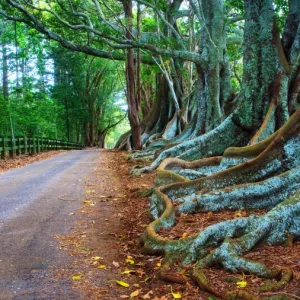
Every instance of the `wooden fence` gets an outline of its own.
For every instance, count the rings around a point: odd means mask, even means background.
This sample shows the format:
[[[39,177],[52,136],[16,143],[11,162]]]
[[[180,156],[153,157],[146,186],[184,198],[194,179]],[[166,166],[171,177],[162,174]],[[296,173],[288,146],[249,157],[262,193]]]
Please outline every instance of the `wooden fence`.
[[[61,140],[44,138],[36,137],[31,138],[25,137],[17,137],[14,139],[11,137],[6,137],[0,136],[0,158],[5,160],[8,156],[13,157],[18,156],[22,154],[34,154],[47,151],[54,150],[73,150],[71,149],[80,150],[83,148],[83,145],[79,143],[75,143]]]

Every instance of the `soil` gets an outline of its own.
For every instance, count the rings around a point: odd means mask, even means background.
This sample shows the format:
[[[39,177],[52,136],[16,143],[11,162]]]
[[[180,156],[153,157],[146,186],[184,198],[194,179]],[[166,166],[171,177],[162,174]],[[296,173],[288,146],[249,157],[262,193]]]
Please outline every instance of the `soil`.
[[[161,257],[142,255],[139,239],[145,228],[150,222],[148,197],[142,197],[139,192],[152,188],[155,176],[155,172],[138,176],[129,175],[129,171],[135,163],[126,161],[123,156],[127,154],[113,151],[101,150],[98,163],[86,180],[86,193],[80,209],[73,215],[77,222],[72,231],[66,236],[55,236],[60,244],[60,249],[67,252],[72,258],[72,265],[67,268],[57,269],[55,275],[58,280],[68,281],[78,293],[80,299],[149,299],[162,300],[173,299],[172,292],[179,292],[183,299],[208,299],[212,300],[217,298],[201,291],[191,278],[184,284],[172,284],[160,281],[157,277],[157,271],[160,267]],[[281,292],[300,296],[300,242],[296,242],[290,247],[261,247],[249,253],[246,257],[263,262],[270,266],[289,266],[294,272],[294,278]],[[159,233],[169,238],[180,238],[197,233],[209,225],[220,221],[248,215],[254,212],[242,211],[235,212],[209,213],[182,216],[170,231],[163,231]],[[266,280],[260,278],[253,275],[232,274],[221,269],[208,269],[205,273],[215,286],[224,291],[238,290],[236,282],[243,280],[247,281],[246,291],[255,293],[262,300],[264,295],[258,293],[258,289]],[[179,265],[174,267],[174,272],[179,272],[190,278],[193,266],[183,267]],[[265,211],[255,211],[256,214],[263,214]],[[73,199],[63,199],[68,202]],[[125,287],[121,284],[130,286]]]

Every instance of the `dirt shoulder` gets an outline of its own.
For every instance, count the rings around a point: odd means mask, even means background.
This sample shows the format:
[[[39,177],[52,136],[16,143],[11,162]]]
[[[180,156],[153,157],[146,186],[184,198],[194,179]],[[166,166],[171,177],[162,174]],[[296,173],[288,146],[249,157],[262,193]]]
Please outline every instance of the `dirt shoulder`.
[[[200,290],[191,278],[183,285],[164,282],[158,279],[156,275],[162,258],[141,254],[139,239],[145,228],[151,221],[149,217],[149,202],[148,197],[137,196],[137,191],[152,188],[155,176],[155,172],[137,177],[129,174],[129,170],[135,163],[127,162],[123,157],[126,153],[102,150],[100,154],[99,161],[86,181],[86,192],[81,209],[74,214],[77,223],[73,231],[67,236],[57,236],[60,243],[60,247],[73,257],[72,266],[58,271],[57,276],[63,280],[71,281],[73,287],[81,295],[81,299],[146,299],[163,300],[174,299],[171,292],[180,292],[182,299],[197,300],[212,300],[216,298]],[[281,292],[298,294],[299,272],[298,255],[300,248],[300,243],[298,242],[288,249],[283,247],[263,247],[248,254],[248,257],[271,265],[284,264],[293,269],[295,279]],[[168,232],[160,232],[161,235],[170,238],[178,238],[198,232],[209,225],[220,221],[248,215],[253,212],[238,211],[234,212],[207,213],[200,216],[198,214],[185,216]],[[221,269],[208,269],[205,274],[221,291],[238,290],[236,282],[244,279],[248,282],[247,291],[256,293],[265,280],[252,275],[232,274]],[[190,278],[192,273],[192,266],[183,267],[179,265],[174,267],[174,272],[179,272]],[[126,287],[118,285],[116,280],[120,281],[130,286]]]
[[[171,288],[175,292],[180,292],[183,299],[208,299],[209,295],[200,291],[192,282],[184,285],[165,283],[156,278],[156,272],[159,267],[161,258],[141,254],[141,249],[139,243],[139,238],[145,227],[150,221],[148,216],[149,204],[148,198],[137,196],[136,192],[142,189],[147,189],[153,186],[155,174],[146,174],[139,177],[131,176],[128,172],[132,164],[125,161],[120,152],[107,151],[103,150],[100,154],[99,161],[86,181],[86,195],[82,202],[82,208],[73,215],[78,221],[73,231],[68,236],[56,236],[60,242],[61,249],[67,251],[73,258],[73,265],[61,270],[55,275],[64,280],[68,279],[73,282],[73,286],[84,299],[130,299],[130,293],[139,294],[133,299],[159,299],[163,300],[172,299]],[[129,284],[129,288],[117,285],[116,280],[122,281]],[[64,199],[68,201],[73,199]]]
[[[65,150],[58,150],[56,151],[50,151],[32,155],[24,155],[18,156],[14,158],[8,158],[5,160],[0,159],[0,173],[3,172],[13,169],[22,167],[29,164],[50,158],[54,156],[59,155],[66,152]]]

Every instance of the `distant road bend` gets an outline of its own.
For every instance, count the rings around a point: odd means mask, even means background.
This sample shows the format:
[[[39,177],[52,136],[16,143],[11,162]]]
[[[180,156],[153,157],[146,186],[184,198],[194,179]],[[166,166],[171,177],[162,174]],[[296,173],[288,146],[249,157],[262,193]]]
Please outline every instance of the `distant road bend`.
[[[62,281],[53,283],[50,288],[47,278],[47,267],[51,265],[58,268],[67,264],[69,257],[62,252],[56,250],[57,243],[53,236],[55,234],[63,234],[68,232],[72,226],[74,217],[68,215],[80,207],[81,201],[61,201],[61,196],[71,199],[76,199],[80,200],[84,193],[84,185],[85,179],[99,158],[99,150],[84,150],[82,151],[71,151],[46,160],[34,163],[21,168],[2,173],[0,173],[0,299],[18,299],[22,300],[37,299],[75,299],[79,297]]]

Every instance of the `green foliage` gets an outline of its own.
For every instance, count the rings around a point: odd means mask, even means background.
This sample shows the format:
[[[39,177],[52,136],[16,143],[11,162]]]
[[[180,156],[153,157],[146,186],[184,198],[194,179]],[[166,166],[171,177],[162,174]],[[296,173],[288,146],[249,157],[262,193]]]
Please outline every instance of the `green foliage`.
[[[141,24],[142,26],[142,30],[146,32],[156,32],[157,30],[157,24],[156,19],[155,19],[151,17],[144,17],[142,20]]]

